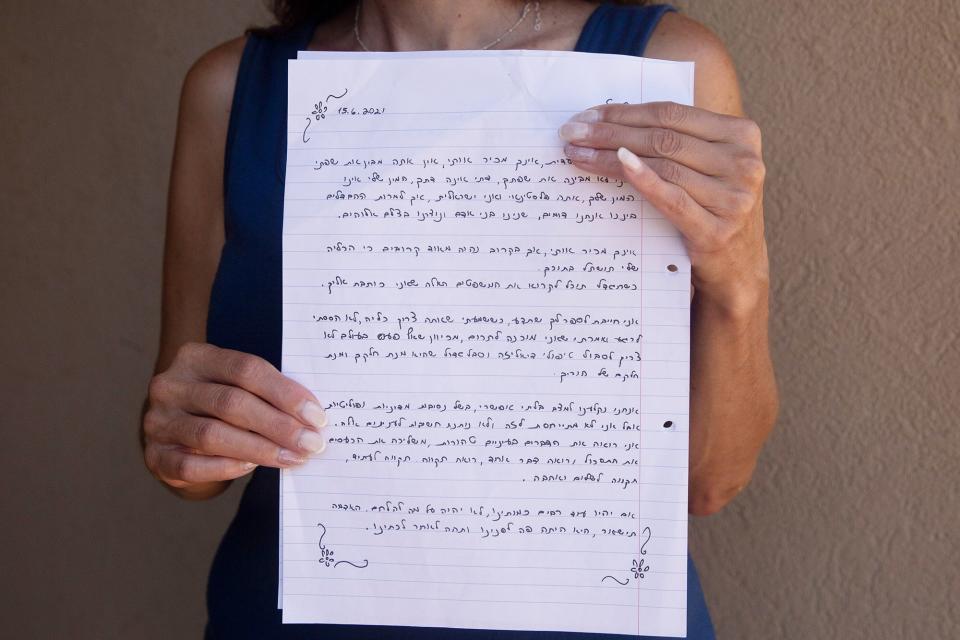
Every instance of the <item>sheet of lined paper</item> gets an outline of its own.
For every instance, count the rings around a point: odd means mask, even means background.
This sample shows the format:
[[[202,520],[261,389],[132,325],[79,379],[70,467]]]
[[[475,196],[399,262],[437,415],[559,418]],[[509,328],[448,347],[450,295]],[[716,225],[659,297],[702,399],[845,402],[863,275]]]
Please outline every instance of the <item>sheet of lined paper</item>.
[[[328,406],[327,450],[282,477],[281,599],[284,622],[590,632],[683,637],[686,625],[689,338],[689,263],[677,232],[627,184],[578,171],[565,160],[556,130],[569,116],[596,103],[662,100],[692,103],[693,64],[579,53],[487,52],[480,54],[309,54],[290,62],[288,137],[283,240],[283,371],[311,389]]]

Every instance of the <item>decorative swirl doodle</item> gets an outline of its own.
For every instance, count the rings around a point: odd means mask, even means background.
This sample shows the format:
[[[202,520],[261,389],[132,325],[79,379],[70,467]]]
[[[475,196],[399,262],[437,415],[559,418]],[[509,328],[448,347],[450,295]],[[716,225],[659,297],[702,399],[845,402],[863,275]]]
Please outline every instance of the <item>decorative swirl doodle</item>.
[[[650,569],[649,565],[645,563],[642,559],[634,559],[630,570],[633,575],[634,579],[644,579],[646,571]]]
[[[341,564],[345,564],[360,569],[366,568],[370,564],[366,558],[359,563],[347,560],[336,560],[334,551],[323,544],[323,539],[328,529],[321,523],[317,523],[322,530],[318,544],[320,552],[319,562],[326,567],[331,567],[335,568]]]
[[[344,89],[342,93],[338,95],[334,94],[328,94],[326,98],[316,103],[312,114],[317,120],[324,119],[328,108],[328,102],[332,99],[341,99],[347,94],[348,90]]]
[[[347,95],[348,89],[345,88],[341,94],[329,94],[322,100],[315,103],[314,108],[311,114],[314,117],[306,116],[306,124],[302,134],[302,141],[306,144],[312,139],[308,137],[308,132],[313,120],[318,120],[325,119],[329,106],[328,104],[331,99],[340,99]]]
[[[644,557],[647,553],[646,546],[650,541],[652,534],[650,527],[644,527],[643,532],[647,537],[641,545],[639,552],[641,557],[633,559],[630,567],[628,571],[635,580],[644,579],[646,572],[650,570],[649,564],[645,562]],[[621,579],[611,575],[607,575],[601,578],[601,583],[608,579],[613,581],[622,586],[628,585],[630,581],[629,577]]]
[[[303,131],[302,136],[302,140],[304,144],[308,143],[311,139],[306,135],[312,123],[311,117],[306,117],[306,125]]]

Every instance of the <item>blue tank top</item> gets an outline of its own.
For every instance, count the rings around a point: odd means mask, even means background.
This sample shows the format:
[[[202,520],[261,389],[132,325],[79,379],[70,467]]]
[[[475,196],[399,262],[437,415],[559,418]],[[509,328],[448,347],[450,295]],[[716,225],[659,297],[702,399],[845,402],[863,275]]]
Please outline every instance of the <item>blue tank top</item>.
[[[207,331],[207,341],[218,346],[256,354],[280,367],[282,314],[281,243],[286,137],[287,61],[309,45],[315,25],[309,23],[282,36],[269,38],[254,34],[247,41],[239,67],[227,138],[224,179],[226,239],[211,295]],[[396,627],[325,625],[282,625],[277,603],[278,569],[278,470],[258,467],[245,489],[239,508],[218,549],[210,573],[207,594],[208,616],[206,640],[280,639],[289,640],[550,640],[554,638],[601,640],[599,635]],[[672,8],[665,5],[638,6],[602,4],[589,17],[576,44],[576,51],[641,55],[661,16]],[[714,633],[694,563],[688,560],[688,638],[700,640],[714,639]]]

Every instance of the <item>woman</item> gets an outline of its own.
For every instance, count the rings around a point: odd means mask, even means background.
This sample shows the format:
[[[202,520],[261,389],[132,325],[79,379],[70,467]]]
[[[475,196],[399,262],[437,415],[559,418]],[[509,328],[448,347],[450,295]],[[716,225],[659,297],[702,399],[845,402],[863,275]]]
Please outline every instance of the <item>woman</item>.
[[[162,337],[155,376],[150,385],[142,431],[146,466],[184,499],[207,499],[219,494],[235,479],[256,470],[213,564],[208,592],[208,638],[520,638],[541,634],[431,629],[282,625],[276,608],[277,470],[298,465],[323,450],[323,400],[280,374],[281,288],[280,274],[286,62],[298,50],[548,49],[618,53],[696,62],[695,105],[607,105],[580,113],[558,131],[570,160],[586,171],[625,178],[680,229],[694,265],[689,511],[697,516],[716,513],[746,486],[777,412],[777,397],[767,338],[768,268],[762,217],[763,166],[758,126],[744,117],[734,68],[721,42],[707,29],[665,6],[601,5],[583,0],[457,2],[453,0],[379,0],[327,2],[280,0],[274,3],[280,26],[223,44],[201,57],[188,73],[183,89],[171,181],[164,272]],[[693,565],[689,565],[689,638],[714,637]]]

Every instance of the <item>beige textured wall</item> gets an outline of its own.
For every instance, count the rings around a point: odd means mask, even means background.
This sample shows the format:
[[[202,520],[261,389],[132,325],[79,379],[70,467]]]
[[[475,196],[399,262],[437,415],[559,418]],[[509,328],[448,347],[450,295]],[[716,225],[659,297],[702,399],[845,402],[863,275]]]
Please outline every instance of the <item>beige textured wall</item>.
[[[739,64],[751,113],[764,127],[769,173],[767,208],[775,294],[773,341],[783,394],[782,418],[749,490],[721,515],[692,524],[692,542],[721,638],[960,638],[958,559],[958,383],[960,379],[960,214],[955,200],[960,182],[960,10],[956,1],[689,1],[681,5],[723,35]],[[4,2],[0,26],[0,354],[0,400],[2,495],[0,616],[6,636],[20,638],[189,638],[201,634],[205,572],[238,493],[204,505],[178,502],[153,483],[140,466],[135,435],[140,396],[150,371],[158,324],[158,291],[165,191],[179,83],[190,62],[205,49],[264,17],[258,1],[58,2]]]

